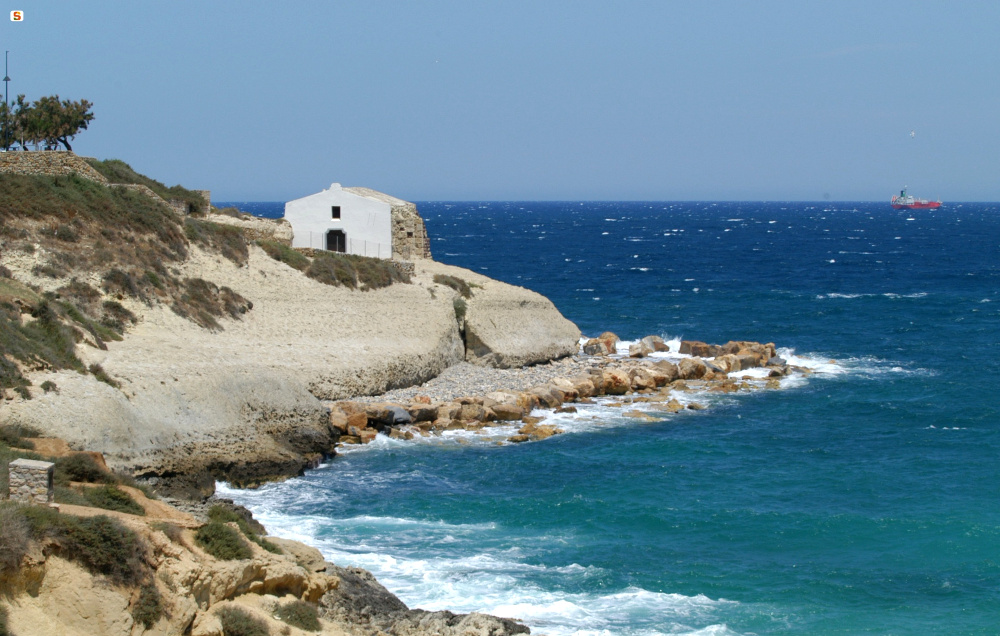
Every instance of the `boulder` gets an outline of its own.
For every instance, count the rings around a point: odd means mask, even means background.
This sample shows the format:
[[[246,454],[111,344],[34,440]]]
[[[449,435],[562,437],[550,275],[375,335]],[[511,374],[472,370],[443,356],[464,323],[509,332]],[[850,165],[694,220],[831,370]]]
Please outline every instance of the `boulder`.
[[[741,370],[745,370],[762,366],[766,363],[766,359],[763,354],[759,353],[750,352],[748,353],[742,353],[738,355]]]
[[[640,342],[629,344],[629,357],[634,358],[642,358],[647,356],[654,351],[653,349],[641,341]]]
[[[511,421],[520,420],[524,415],[524,409],[517,405],[504,402],[495,404],[492,408],[493,411],[497,420],[504,421]]]
[[[720,355],[733,355],[738,353],[742,347],[741,342],[730,341],[720,347]]]
[[[485,421],[486,410],[481,404],[469,403],[471,404],[466,404],[461,407],[459,418],[465,421]]]
[[[608,395],[621,395],[627,393],[631,388],[631,380],[625,372],[617,369],[604,369],[603,376],[604,393]]]
[[[334,404],[334,407],[338,408],[346,414],[349,415],[356,413],[365,413],[367,405],[368,404],[350,401],[339,401]]]
[[[692,358],[688,358],[681,361],[678,367],[679,376],[683,379],[700,379],[707,373],[708,369],[704,362],[700,360]]]
[[[630,382],[631,386],[634,390],[640,390],[654,388],[656,387],[656,383],[652,374],[647,370],[643,368],[634,368],[629,371]]]
[[[642,338],[641,343],[648,347],[650,349],[655,352],[665,352],[669,351],[669,347],[660,336],[651,335]]]
[[[456,402],[447,402],[449,403],[444,403],[438,406],[437,411],[437,419],[451,420],[460,418],[461,414],[462,405]]]
[[[666,374],[652,368],[649,372],[653,379],[655,386],[659,388],[664,386],[673,380]]]
[[[597,339],[604,341],[610,351],[610,352],[614,353],[616,350],[616,346],[620,339],[617,335],[609,331],[607,331],[600,334]]]
[[[590,375],[581,375],[570,378],[570,381],[579,398],[584,398],[592,396],[596,394],[596,388],[592,380]]]
[[[689,341],[685,340],[680,343],[680,353],[699,357],[709,357],[710,347],[708,344],[700,341]]]
[[[675,363],[665,360],[660,360],[655,363],[653,368],[657,371],[665,375],[667,379],[666,382],[668,384],[679,378],[679,371],[677,366]]]
[[[407,410],[413,422],[428,421],[432,421],[437,418],[437,407],[428,403],[416,402],[410,405]]]
[[[362,411],[349,414],[347,417],[347,421],[348,427],[354,426],[360,429],[368,427],[368,419],[366,413]]]
[[[713,359],[713,363],[724,372],[727,373],[741,370],[740,361],[739,357],[736,355],[731,353],[727,353]]]
[[[671,399],[666,405],[667,409],[672,412],[676,412],[680,411],[684,409],[683,405],[675,399]]]
[[[555,435],[565,432],[553,425],[548,425],[529,423],[521,427],[518,432],[521,435],[527,435],[531,441],[539,441]]]
[[[647,421],[655,421],[660,419],[643,411],[635,410],[630,410],[622,413],[622,416],[633,419],[637,419]]]
[[[547,385],[542,385],[528,389],[527,393],[537,397],[541,406],[554,409],[562,405],[564,401],[564,394],[557,388]]]
[[[599,339],[590,339],[583,344],[583,352],[588,355],[597,356],[607,356],[610,352],[605,342]]]
[[[565,378],[558,377],[549,381],[550,385],[563,393],[563,397],[564,401],[571,401],[576,399],[579,395],[573,382]]]
[[[340,434],[344,434],[347,432],[348,422],[347,416],[340,409],[334,408],[330,410],[330,426]]]
[[[485,398],[492,401],[497,404],[503,403],[517,405],[518,403],[518,397],[515,393],[503,391],[498,391],[492,392],[486,394]]]

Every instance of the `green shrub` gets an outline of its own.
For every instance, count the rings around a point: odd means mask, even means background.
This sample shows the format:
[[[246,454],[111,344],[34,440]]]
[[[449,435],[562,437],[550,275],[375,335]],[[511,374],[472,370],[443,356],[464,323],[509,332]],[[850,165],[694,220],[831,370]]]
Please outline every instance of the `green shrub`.
[[[119,334],[123,334],[128,325],[136,323],[138,319],[133,313],[116,301],[109,300],[102,303],[103,312],[101,323]]]
[[[145,295],[142,293],[139,281],[129,272],[117,268],[113,268],[104,275],[102,281],[102,287],[107,293],[136,298],[145,299]]]
[[[54,392],[58,393],[58,387],[55,382],[49,381],[44,381],[40,386],[46,393],[50,392]]]
[[[113,483],[114,477],[100,466],[92,456],[86,453],[75,453],[65,457],[57,458],[54,462],[54,480],[56,484],[67,485],[70,481],[92,483]]]
[[[253,303],[228,287],[218,287],[211,282],[195,278],[189,278],[184,280],[184,292],[172,305],[173,311],[179,315],[193,321],[203,327],[215,330],[222,330],[221,325],[214,318],[227,315],[237,320],[253,307]]]
[[[238,532],[221,522],[213,521],[198,529],[195,535],[195,542],[209,554],[219,560],[231,560],[248,559],[252,557],[252,552]]]
[[[270,633],[266,622],[253,616],[243,609],[232,606],[226,606],[215,612],[222,624],[224,636],[269,636]]]
[[[146,629],[150,629],[162,616],[164,611],[161,597],[155,585],[151,583],[146,583],[140,589],[139,596],[131,611],[132,615],[136,622],[141,623]]]
[[[100,486],[83,489],[83,496],[94,507],[141,516],[145,516],[145,510],[128,494],[110,483]]]
[[[33,427],[20,424],[13,424],[0,427],[0,442],[8,446],[12,446],[32,450],[34,447],[33,443],[23,438],[32,437],[39,437],[41,432]]]
[[[184,225],[185,233],[188,239],[205,247],[218,252],[226,258],[239,265],[245,265],[248,260],[248,253],[247,242],[240,228],[230,225],[226,225],[190,218],[186,218]]]
[[[79,518],[61,514],[50,508],[39,506],[27,506],[19,509],[29,524],[32,538],[36,540],[48,539],[58,546],[58,551],[61,556],[78,562],[92,573],[108,576],[114,582],[125,585],[137,585],[148,575],[148,569],[145,563],[145,547],[140,538],[130,529],[118,522],[105,516]]]
[[[276,545],[262,537],[251,528],[246,518],[242,516],[233,510],[219,505],[214,505],[209,511],[208,516],[210,521],[222,523],[235,523],[246,537],[269,552],[276,554],[281,554],[282,550]]]
[[[453,307],[457,321],[460,322],[464,321],[467,309],[467,305],[464,299],[460,297],[453,299]]]
[[[64,504],[84,506],[91,506],[90,502],[85,498],[81,492],[73,488],[66,486],[55,486],[53,490],[54,501],[60,504]]]
[[[297,600],[286,604],[279,606],[275,614],[278,619],[294,627],[307,631],[320,631],[321,627],[318,617],[318,612],[315,606],[305,601]]]
[[[433,282],[447,286],[458,292],[463,298],[467,299],[471,298],[472,294],[470,285],[464,280],[455,276],[440,274],[435,274],[433,278]]]
[[[325,284],[346,286],[352,289],[359,288],[363,290],[376,289],[389,286],[395,282],[410,283],[410,277],[397,268],[390,260],[324,251],[318,251],[309,266],[305,271],[307,275]]]
[[[203,211],[206,202],[201,194],[184,188],[178,185],[168,188],[162,183],[137,172],[126,162],[116,159],[100,160],[89,158],[86,161],[113,184],[137,184],[147,186],[155,193],[167,201],[173,199],[183,201],[188,213],[199,213]]]
[[[0,572],[17,570],[29,547],[30,533],[30,527],[21,513],[19,505],[11,503],[0,504]]]
[[[300,271],[304,271],[310,266],[310,260],[304,255],[288,246],[276,241],[268,240],[260,240],[256,243],[273,259],[286,264]]]
[[[162,532],[174,543],[179,544],[183,544],[183,532],[180,526],[170,522],[161,521],[151,524],[151,527],[155,530]]]
[[[100,364],[94,363],[89,366],[88,369],[93,376],[98,380],[105,383],[114,388],[120,388],[120,384],[111,377],[103,368]]]
[[[346,259],[340,256],[324,252],[318,252],[305,273],[310,277],[322,283],[337,286],[343,286],[353,289],[358,285],[354,270]]]

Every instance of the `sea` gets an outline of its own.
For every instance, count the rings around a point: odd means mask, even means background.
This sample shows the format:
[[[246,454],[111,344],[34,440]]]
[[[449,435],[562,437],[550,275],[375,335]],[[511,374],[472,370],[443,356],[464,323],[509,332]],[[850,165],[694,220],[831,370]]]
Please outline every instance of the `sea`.
[[[412,608],[488,613],[521,619],[538,635],[1000,634],[1000,203],[947,204],[936,210],[894,210],[885,202],[419,202],[436,259],[540,292],[590,338],[610,329],[628,342],[653,333],[669,340],[774,342],[783,356],[815,372],[784,380],[781,389],[696,396],[708,408],[633,420],[605,401],[553,417],[567,433],[537,443],[503,444],[465,432],[407,442],[385,439],[344,452],[302,477],[248,491],[219,484],[219,493],[249,507],[271,533],[313,544],[333,563],[364,567]],[[266,216],[280,216],[281,203],[236,203],[243,209]]]

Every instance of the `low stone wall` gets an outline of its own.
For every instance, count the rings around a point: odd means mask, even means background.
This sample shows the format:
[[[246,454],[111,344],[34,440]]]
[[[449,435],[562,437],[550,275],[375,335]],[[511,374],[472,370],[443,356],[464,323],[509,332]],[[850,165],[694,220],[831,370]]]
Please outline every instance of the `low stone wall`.
[[[9,474],[9,500],[27,504],[47,504],[53,501],[53,472],[54,464],[50,462],[24,459],[18,459],[8,464]]]
[[[231,216],[223,214],[209,214],[206,219],[215,223],[234,226],[240,228],[244,236],[251,241],[264,240],[275,241],[291,247],[292,231],[290,223],[283,219],[269,219],[254,217],[247,215],[240,217]],[[208,191],[200,191],[204,193]]]
[[[78,174],[82,177],[109,186],[109,181],[82,158],[69,151],[9,151],[0,153],[0,172],[32,176],[64,176],[74,173]]]

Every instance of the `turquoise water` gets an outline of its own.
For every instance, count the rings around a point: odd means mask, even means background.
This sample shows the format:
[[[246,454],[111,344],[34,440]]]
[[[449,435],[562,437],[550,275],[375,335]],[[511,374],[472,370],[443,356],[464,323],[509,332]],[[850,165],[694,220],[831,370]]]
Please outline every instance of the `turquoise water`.
[[[543,292],[589,336],[609,328],[628,340],[652,334],[720,342],[735,338],[768,341],[821,372],[785,383],[782,390],[697,398],[711,406],[649,423],[622,418],[621,410],[598,404],[559,418],[569,433],[539,443],[500,446],[458,434],[415,444],[387,440],[344,454],[305,477],[251,491],[221,490],[253,509],[272,533],[309,540],[337,563],[365,566],[412,607],[485,611],[525,619],[537,634],[992,634],[1000,632],[1000,424],[996,385],[1000,379],[1000,205],[957,204],[934,211],[892,211],[887,204],[587,203],[421,203],[436,258]]]

